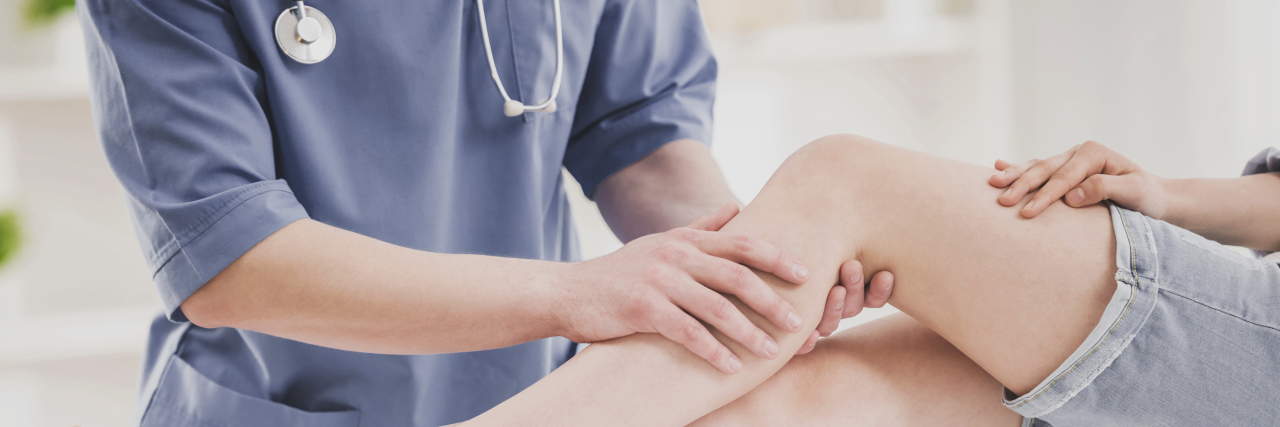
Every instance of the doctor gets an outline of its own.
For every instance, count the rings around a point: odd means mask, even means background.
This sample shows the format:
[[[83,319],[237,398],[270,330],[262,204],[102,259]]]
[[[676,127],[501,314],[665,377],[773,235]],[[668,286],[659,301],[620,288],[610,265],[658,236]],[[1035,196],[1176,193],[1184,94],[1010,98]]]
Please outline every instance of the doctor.
[[[532,384],[572,356],[574,345],[642,332],[664,334],[731,376],[741,363],[696,320],[713,325],[761,356],[772,357],[778,346],[715,291],[736,296],[785,330],[797,330],[799,321],[791,306],[742,266],[750,266],[798,284],[807,280],[807,268],[765,242],[714,231],[737,212],[731,205],[682,228],[733,199],[707,149],[717,67],[693,0],[566,0],[488,0],[483,11],[475,0],[390,1],[166,0],[84,0],[78,3],[92,70],[93,108],[107,159],[124,187],[139,241],[166,311],[152,323],[135,423],[144,426],[393,426],[449,424],[471,418]],[[626,247],[594,261],[576,262],[579,254],[562,180],[562,165],[582,184]],[[859,277],[850,288],[836,287],[829,299],[826,332],[844,315],[885,302],[890,279],[882,273],[865,292],[857,262],[848,263],[843,277]]]

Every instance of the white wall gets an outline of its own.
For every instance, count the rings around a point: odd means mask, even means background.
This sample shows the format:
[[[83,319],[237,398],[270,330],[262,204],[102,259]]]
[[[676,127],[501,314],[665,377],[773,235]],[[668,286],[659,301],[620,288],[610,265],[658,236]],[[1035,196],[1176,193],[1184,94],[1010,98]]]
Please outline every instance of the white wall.
[[[1046,156],[1091,138],[1113,147],[1160,174],[1173,177],[1238,175],[1245,159],[1264,147],[1280,141],[1280,3],[1266,0],[1201,1],[1197,0],[1132,0],[1119,2],[1102,0],[1014,2],[1013,45],[1016,109],[1016,153],[1020,159]]]

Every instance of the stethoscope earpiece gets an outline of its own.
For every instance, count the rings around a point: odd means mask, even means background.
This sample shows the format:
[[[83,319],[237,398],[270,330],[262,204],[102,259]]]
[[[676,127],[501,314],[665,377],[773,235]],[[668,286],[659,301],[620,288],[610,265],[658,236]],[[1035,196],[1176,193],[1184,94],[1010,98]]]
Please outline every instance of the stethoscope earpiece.
[[[503,106],[504,114],[509,117],[514,117],[530,111],[534,112],[553,113],[557,110],[557,103],[553,100],[545,101],[539,104],[542,108],[531,107],[527,106],[520,102],[515,100],[506,100]]]
[[[524,112],[524,104],[518,101],[509,99],[504,102],[503,108],[505,115],[509,117],[514,117],[519,115]]]
[[[331,22],[323,13],[316,9],[305,5],[303,1],[296,1],[296,6],[287,9],[280,14],[276,21],[274,30],[277,43],[282,52],[299,63],[312,64],[320,62],[327,58],[333,51],[336,44],[336,33]]]

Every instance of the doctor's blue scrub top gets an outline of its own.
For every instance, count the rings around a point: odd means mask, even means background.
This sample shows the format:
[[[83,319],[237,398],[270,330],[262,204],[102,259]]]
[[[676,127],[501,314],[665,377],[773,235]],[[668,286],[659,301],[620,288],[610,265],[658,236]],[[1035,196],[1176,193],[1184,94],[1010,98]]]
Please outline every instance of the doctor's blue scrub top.
[[[87,37],[94,116],[107,159],[124,188],[135,230],[166,311],[152,323],[135,423],[146,426],[432,426],[463,421],[484,412],[548,374],[572,355],[571,342],[556,338],[474,353],[408,356],[346,352],[234,328],[203,329],[186,321],[179,304],[258,242],[293,221],[307,218],[407,248],[570,262],[579,255],[560,169],[565,167],[590,195],[602,180],[671,141],[690,138],[708,142],[717,69],[695,0],[563,0],[564,74],[556,112],[507,117],[488,68],[474,0],[311,0],[306,3],[324,12],[336,26],[337,42],[332,56],[316,65],[299,64],[282,54],[272,36],[275,19],[292,0],[80,0],[77,8]],[[550,0],[487,0],[488,24],[498,73],[513,98],[532,104],[549,95],[555,67],[554,15]]]

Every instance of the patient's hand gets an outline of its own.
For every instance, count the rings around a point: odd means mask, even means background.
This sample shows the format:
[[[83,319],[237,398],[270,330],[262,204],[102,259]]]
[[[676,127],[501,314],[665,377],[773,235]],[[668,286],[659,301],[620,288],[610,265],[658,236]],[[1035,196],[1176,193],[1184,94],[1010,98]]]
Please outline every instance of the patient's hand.
[[[997,200],[1003,206],[1015,206],[1030,192],[1038,190],[1020,211],[1025,218],[1034,218],[1054,201],[1065,196],[1065,203],[1073,207],[1089,206],[1109,199],[1119,205],[1158,219],[1164,216],[1168,202],[1165,179],[1148,171],[1129,159],[1094,141],[1088,141],[1056,156],[1043,160],[1033,160],[1017,165],[998,159],[995,166],[1000,172],[990,177],[989,184],[997,188],[1008,188]]]

